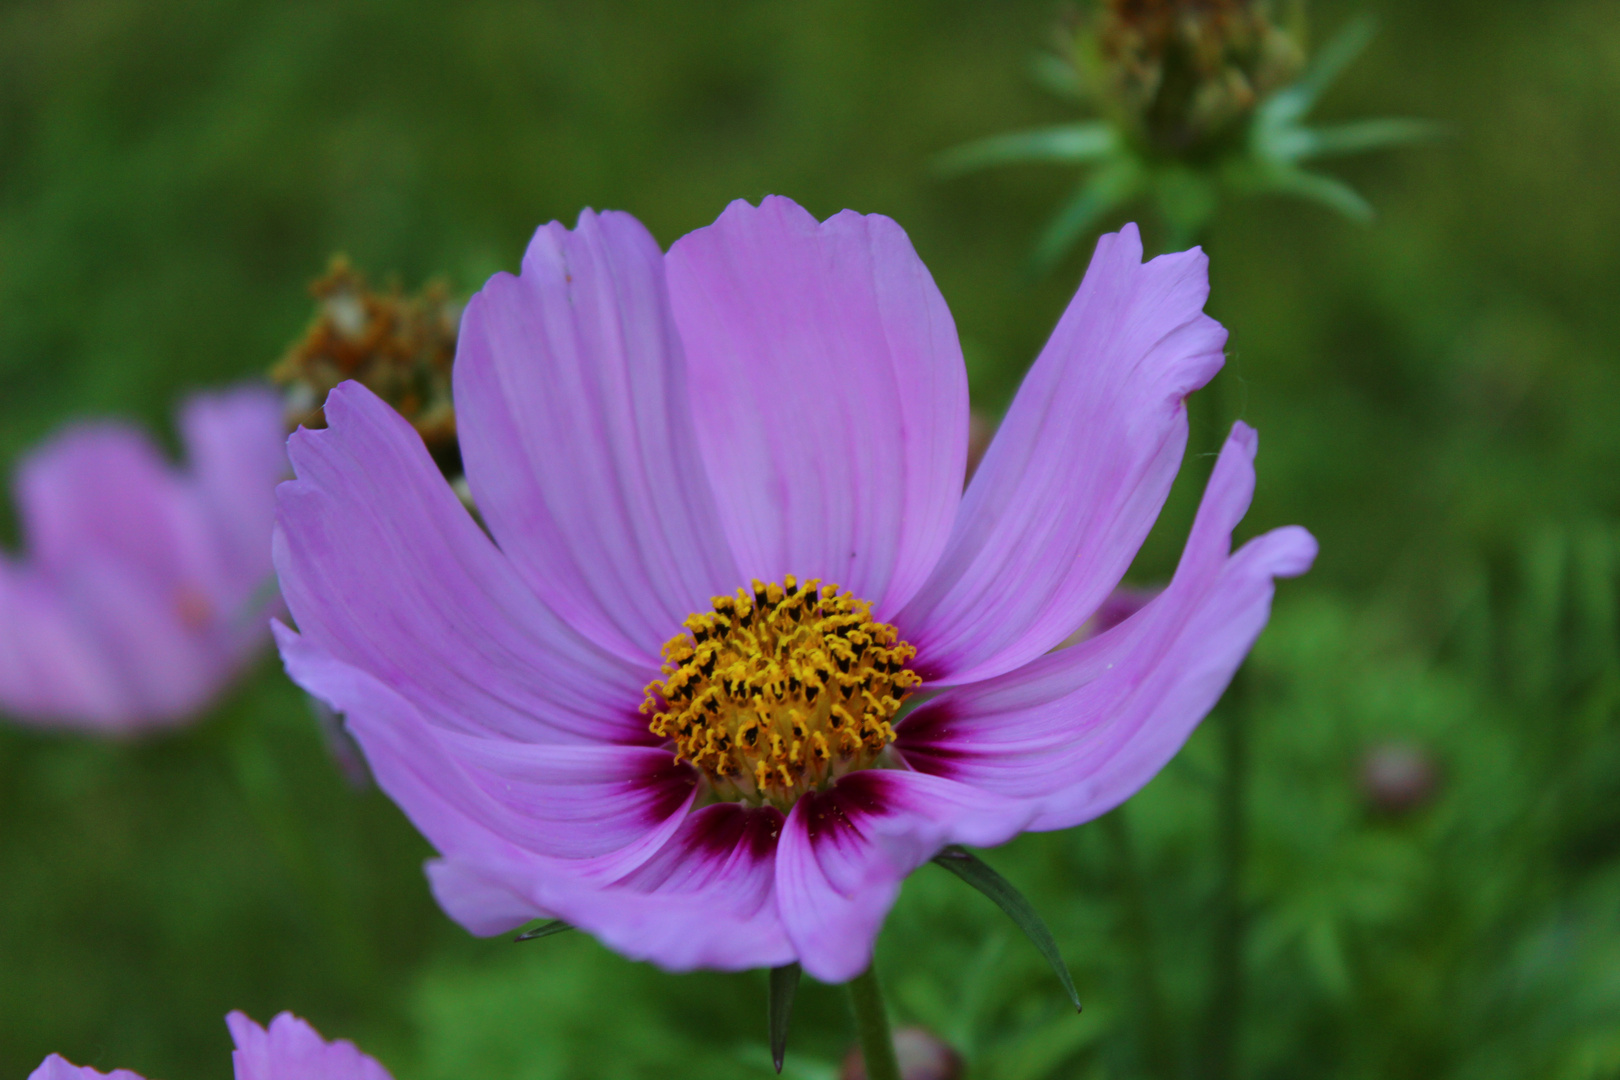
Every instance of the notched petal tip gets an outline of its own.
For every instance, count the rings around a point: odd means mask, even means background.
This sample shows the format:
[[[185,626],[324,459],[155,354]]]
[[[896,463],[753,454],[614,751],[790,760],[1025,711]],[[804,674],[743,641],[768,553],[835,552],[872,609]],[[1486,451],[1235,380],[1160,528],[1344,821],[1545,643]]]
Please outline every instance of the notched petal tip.
[[[734,201],[713,225],[694,231],[673,244],[667,258],[671,299],[691,375],[691,398],[704,465],[713,480],[717,510],[744,579],[782,580],[787,573],[833,581],[870,600],[879,616],[901,609],[936,564],[955,516],[966,459],[967,381],[955,325],[942,295],[902,229],[888,218],[845,211],[821,222],[788,198],[768,197],[757,207]]]
[[[1094,253],[1094,260],[1105,253],[1111,256],[1138,264],[1142,262],[1144,249],[1138,224],[1134,221],[1125,223],[1117,232],[1107,233],[1100,237]]]
[[[276,1015],[266,1027],[261,1027],[244,1013],[235,1010],[225,1019],[236,1048],[232,1055],[237,1080],[283,1080],[293,1077],[327,1080],[392,1080],[388,1071],[346,1039],[326,1041],[311,1024],[287,1011]]]
[[[1116,586],[1157,517],[1180,465],[1187,436],[1186,396],[1207,384],[1224,363],[1225,329],[1202,310],[1209,294],[1208,260],[1200,250],[1164,255],[1143,264],[1140,232],[1131,225],[1100,240],[1082,283],[1015,398],[969,487],[947,547],[933,575],[902,614],[902,625],[919,650],[923,671],[937,684],[961,684],[996,677],[1048,651],[1075,630]]]
[[[721,531],[692,430],[683,349],[671,315],[663,252],[647,229],[629,213],[585,211],[573,231],[554,221],[538,230],[525,253],[520,277],[494,278],[467,306],[453,379],[467,479],[485,524],[527,583],[559,616],[599,645],[633,662],[657,664],[658,644],[707,597],[734,587],[738,577]]]
[[[1175,576],[1167,588],[1135,614],[1108,631],[993,680],[949,692],[915,712],[896,743],[914,766],[980,788],[1044,801],[1031,829],[1068,828],[1102,814],[1133,794],[1159,771],[1213,706],[1267,622],[1276,579],[1304,573],[1316,554],[1317,544],[1306,530],[1292,525],[1261,535],[1232,554],[1231,533],[1247,511],[1254,486],[1255,431],[1242,423],[1234,427],[1211,476]]]

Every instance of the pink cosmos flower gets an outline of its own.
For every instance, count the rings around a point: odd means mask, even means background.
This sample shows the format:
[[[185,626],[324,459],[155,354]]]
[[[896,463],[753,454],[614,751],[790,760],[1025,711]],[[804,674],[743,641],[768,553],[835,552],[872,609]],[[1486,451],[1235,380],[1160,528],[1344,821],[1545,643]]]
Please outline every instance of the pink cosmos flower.
[[[236,1047],[232,1055],[236,1080],[392,1080],[388,1071],[345,1039],[327,1043],[307,1022],[285,1011],[274,1018],[267,1031],[241,1012],[231,1012],[226,1019]],[[121,1069],[105,1075],[89,1067],[75,1066],[53,1053],[31,1075],[29,1080],[104,1080],[143,1080],[137,1073]]]
[[[328,430],[296,433],[289,445],[297,479],[281,486],[275,564],[299,632],[276,628],[291,677],[345,714],[381,783],[442,854],[427,867],[439,903],[471,932],[493,935],[541,915],[568,920],[626,954],[673,969],[774,967],[795,961],[824,982],[857,976],[905,876],[948,844],[997,845],[1023,830],[1071,827],[1111,809],[1154,776],[1213,704],[1266,621],[1275,578],[1307,570],[1316,544],[1297,526],[1265,534],[1231,555],[1229,537],[1251,500],[1255,433],[1238,424],[1221,454],[1177,572],[1165,591],[1104,633],[1054,652],[1110,596],[1158,513],[1182,459],[1188,428],[1183,400],[1219,369],[1226,332],[1205,314],[1206,258],[1197,250],[1143,262],[1135,228],[1103,238],[1080,290],[1031,371],[965,494],[969,397],[951,313],[902,230],[888,218],[844,212],[821,224],[788,199],[768,198],[759,208],[740,202],[665,253],[631,216],[585,212],[573,232],[554,222],[537,232],[518,276],[496,275],[466,308],[453,387],[467,477],[488,536],[462,507],[407,424],[361,386],[341,385],[327,401]]]
[[[59,434],[21,463],[15,487],[27,553],[20,559],[0,555],[0,710],[32,724],[119,735],[179,723],[198,713],[267,641],[266,621],[275,601],[270,554],[275,484],[288,473],[280,403],[268,388],[246,388],[191,398],[180,413],[180,429],[190,462],[183,471],[170,465],[149,438],[128,426],[109,422],[79,424]]]

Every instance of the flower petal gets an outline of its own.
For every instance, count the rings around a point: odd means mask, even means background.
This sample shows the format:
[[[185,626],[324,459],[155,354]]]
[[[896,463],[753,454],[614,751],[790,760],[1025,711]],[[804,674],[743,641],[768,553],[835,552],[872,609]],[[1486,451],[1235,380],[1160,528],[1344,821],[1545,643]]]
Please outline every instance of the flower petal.
[[[244,601],[272,575],[270,541],[275,519],[274,487],[290,473],[286,453],[285,423],[279,398],[269,387],[249,386],[223,392],[197,395],[188,400],[180,412],[180,429],[186,446],[191,480],[208,509],[222,571]],[[263,620],[255,619],[255,629],[262,635]]]
[[[535,853],[558,858],[583,860],[621,850],[645,837],[692,801],[696,779],[690,767],[676,764],[667,748],[638,746],[527,744],[469,736],[454,732],[434,732],[436,750],[463,771],[499,811],[500,833]]]
[[[411,700],[435,725],[475,733],[496,733],[527,742],[599,740],[645,743],[650,737],[637,710],[643,686],[657,671],[631,665],[582,639],[547,609],[459,503],[407,422],[362,385],[350,382],[333,389],[325,407],[329,429],[297,432],[288,445],[299,479],[281,485],[274,553],[283,593],[302,633],[337,659],[363,669]]]
[[[882,807],[863,808],[855,792],[841,784],[828,792],[800,798],[786,821],[777,851],[776,884],[779,911],[803,968],[821,982],[843,983],[862,973],[871,962],[873,943],[898,894],[904,873],[886,862],[873,836],[865,826]]]
[[[986,846],[1005,842],[1019,831],[1034,813],[1033,807],[947,780],[906,771],[885,769],[851,773],[827,791],[805,796],[795,804],[784,827],[777,854],[776,883],[778,909],[803,967],[823,982],[843,982],[861,973],[870,962],[873,943],[906,875],[954,841]]]
[[[24,562],[0,560],[0,705],[34,722],[112,733],[185,721],[202,708],[266,640],[265,617],[274,598],[270,577],[270,528],[276,478],[286,470],[279,410],[268,390],[248,389],[191,398],[181,418],[191,458],[186,474],[169,466],[146,436],[119,424],[99,423],[68,428],[32,454],[19,470],[18,496],[30,553]]]
[[[774,907],[774,855],[782,816],[772,809],[748,810],[733,804],[719,804],[694,812],[655,857],[622,880],[603,887],[556,876],[513,884],[447,859],[429,867],[436,897],[458,922],[477,933],[501,933],[535,917],[559,917],[601,939],[620,953],[677,971],[701,968],[739,970],[788,964],[794,956]]]
[[[85,559],[112,557],[154,581],[176,582],[203,574],[212,580],[214,559],[208,530],[200,503],[150,441],[139,432],[113,422],[79,424],[61,432],[32,453],[18,469],[17,496],[25,540],[33,561],[50,572],[73,567]]]
[[[520,744],[504,738],[490,739],[433,727],[411,703],[376,678],[326,653],[319,645],[277,624],[276,633],[289,676],[345,716],[346,725],[359,741],[378,782],[441,853],[451,857],[487,852],[506,860],[540,856],[544,860],[572,860],[583,874],[614,875],[637,866],[659,846],[648,841],[672,831],[695,794],[691,770],[675,766],[667,749],[606,744]]]
[[[718,804],[692,813],[652,860],[610,885],[595,885],[558,876],[503,879],[467,864],[442,859],[428,866],[436,897],[451,916],[475,933],[496,935],[537,917],[562,918],[632,958],[650,961],[670,970],[714,969],[738,970],[781,965],[795,958],[774,906],[775,847],[782,816],[772,809],[748,810],[733,804]]]
[[[668,256],[670,291],[691,371],[691,394],[703,456],[743,578],[781,581],[786,573],[832,581],[871,601],[880,619],[899,609],[923,583],[944,547],[959,500],[967,453],[968,407],[966,376],[952,316],[902,229],[888,218],[845,211],[822,224],[787,198],[769,197],[758,207],[735,201],[714,224],[677,240]]]
[[[0,559],[0,710],[33,723],[49,726],[76,726],[110,733],[138,721],[140,709],[99,643],[77,622],[60,592],[35,569]]]
[[[477,936],[493,936],[505,933],[535,918],[555,918],[554,913],[540,908],[521,893],[480,870],[475,864],[444,858],[428,860],[424,868],[436,901],[453,920]]]
[[[277,1015],[265,1030],[240,1011],[233,1011],[225,1018],[236,1047],[233,1056],[236,1080],[391,1080],[390,1074],[375,1060],[359,1051],[354,1044],[346,1040],[325,1041],[310,1024],[288,1012]]]
[[[652,768],[638,778],[636,769],[659,751],[636,747],[539,747],[532,750],[569,752],[553,763],[496,760],[511,748],[468,749],[469,737],[431,728],[405,699],[369,675],[335,659],[282,626],[276,633],[293,679],[344,713],[381,786],[443,856],[428,868],[436,896],[451,916],[475,934],[500,933],[534,917],[561,917],[624,953],[675,970],[703,967],[739,969],[787,963],[794,957],[773,905],[775,839],[782,826],[780,813],[722,804],[689,813],[694,788],[688,772],[682,799],[673,798],[680,782]],[[570,806],[575,794],[592,806]],[[500,792],[515,777],[514,792]],[[614,806],[614,785],[624,806]]]
[[[38,724],[117,734],[182,722],[202,708],[236,668],[236,659],[220,636],[187,624],[179,596],[112,557],[85,551],[70,565],[48,575],[34,567],[0,562],[0,708]]]
[[[106,1074],[100,1072],[89,1066],[75,1066],[57,1054],[51,1054],[29,1075],[29,1080],[144,1080],[137,1074],[128,1070],[118,1069]]]
[[[1201,310],[1208,293],[1207,259],[1198,249],[1141,263],[1141,243],[1134,225],[1101,239],[1081,287],[1029,373],[969,487],[947,549],[927,584],[895,621],[919,650],[920,672],[934,684],[964,684],[1004,673],[1046,652],[1076,630],[1117,584],[1155,520],[1179,467],[1188,431],[1183,398],[1209,380],[1221,365],[1226,332]]]
[[[912,767],[1011,798],[1028,799],[1040,808],[1031,829],[1065,828],[1105,813],[1139,789],[1166,763],[1213,706],[1267,621],[1275,580],[1307,571],[1316,553],[1316,542],[1302,529],[1290,526],[1260,536],[1229,557],[1230,534],[1248,507],[1253,490],[1254,431],[1238,423],[1221,454],[1175,576],[1162,593],[1112,629],[999,678],[946,692],[917,709],[900,725],[896,746]]]
[[[1036,811],[1028,799],[1010,798],[946,778],[907,769],[882,769],[859,774],[855,782],[870,785],[886,812],[872,821],[873,832],[882,838],[889,860],[906,873],[926,862],[948,844],[958,843],[976,847],[993,847],[1007,842],[1025,829]]]
[[[626,657],[656,666],[660,648],[692,612],[707,609],[712,595],[731,592],[740,583],[696,447],[680,345],[670,312],[661,252],[655,240],[629,214],[583,212],[573,232],[554,222],[537,232],[523,260],[521,277],[497,273],[470,302],[463,318],[454,375],[460,442],[471,491],[493,534],[537,594],[577,630]]]
[[[783,817],[772,808],[749,809],[733,804],[715,804],[691,814],[659,853],[611,887],[590,891],[565,889],[560,883],[539,890],[548,908],[595,935],[616,951],[676,971],[704,968],[735,970],[777,966],[790,962],[794,955],[775,905],[776,848]]]

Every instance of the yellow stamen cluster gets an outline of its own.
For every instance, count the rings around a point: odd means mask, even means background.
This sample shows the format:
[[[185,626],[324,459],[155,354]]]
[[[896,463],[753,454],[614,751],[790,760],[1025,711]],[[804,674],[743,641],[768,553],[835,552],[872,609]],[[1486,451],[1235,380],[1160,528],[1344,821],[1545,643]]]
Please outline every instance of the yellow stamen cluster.
[[[642,712],[650,717],[649,730],[673,743],[677,758],[702,770],[719,798],[789,807],[800,795],[823,787],[849,771],[870,766],[895,737],[891,723],[920,677],[906,665],[915,655],[914,647],[900,639],[896,627],[873,620],[868,602],[814,579],[801,584],[790,574],[783,585],[753,581],[751,590],[713,598],[713,611],[691,615],[683,624],[686,629],[664,645],[663,678],[648,684]]]

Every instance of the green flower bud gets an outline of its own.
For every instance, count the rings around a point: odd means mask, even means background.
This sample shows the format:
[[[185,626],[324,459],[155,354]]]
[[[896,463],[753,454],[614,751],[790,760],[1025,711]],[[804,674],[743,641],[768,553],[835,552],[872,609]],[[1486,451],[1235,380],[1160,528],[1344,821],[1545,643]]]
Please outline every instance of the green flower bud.
[[[1093,26],[1081,26],[1075,54],[1092,53],[1095,93],[1116,118],[1151,150],[1171,157],[1196,157],[1214,152],[1237,134],[1258,104],[1297,76],[1305,61],[1301,41],[1272,21],[1269,4],[1256,0],[1107,0]]]

